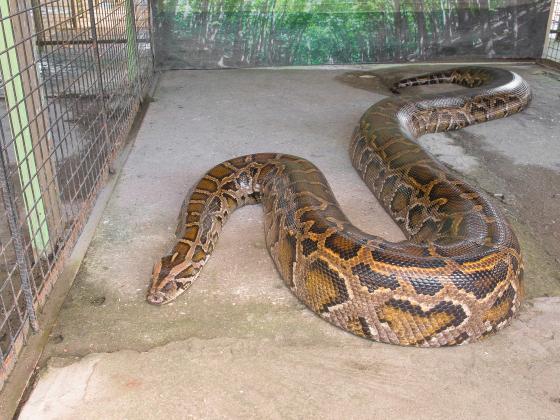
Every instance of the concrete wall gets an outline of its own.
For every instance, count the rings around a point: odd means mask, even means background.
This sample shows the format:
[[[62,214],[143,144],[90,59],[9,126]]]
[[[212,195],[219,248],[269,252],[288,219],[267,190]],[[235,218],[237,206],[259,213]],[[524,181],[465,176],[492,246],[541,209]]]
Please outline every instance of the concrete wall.
[[[154,10],[158,64],[162,68],[204,68],[365,63],[422,61],[427,60],[457,60],[505,58],[535,58],[541,56],[544,42],[551,0],[247,0],[154,0]]]

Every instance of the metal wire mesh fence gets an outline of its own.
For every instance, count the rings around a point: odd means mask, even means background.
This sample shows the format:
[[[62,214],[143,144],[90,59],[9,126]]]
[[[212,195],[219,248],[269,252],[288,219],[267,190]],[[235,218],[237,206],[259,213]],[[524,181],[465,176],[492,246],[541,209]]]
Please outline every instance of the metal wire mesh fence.
[[[551,12],[549,28],[549,32],[546,40],[544,49],[543,58],[554,61],[560,63],[560,0],[554,0],[551,5]]]
[[[44,302],[57,276],[65,257],[70,251],[87,217],[112,160],[129,131],[138,107],[151,79],[153,65],[149,0],[0,0],[0,322],[0,389],[11,368],[30,328],[37,329],[35,312]]]

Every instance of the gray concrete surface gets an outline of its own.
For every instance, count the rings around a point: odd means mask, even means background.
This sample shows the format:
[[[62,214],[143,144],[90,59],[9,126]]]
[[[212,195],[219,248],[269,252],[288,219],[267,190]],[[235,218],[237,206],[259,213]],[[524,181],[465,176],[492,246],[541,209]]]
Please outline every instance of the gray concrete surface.
[[[533,85],[536,100],[527,113],[446,135],[427,136],[421,142],[451,167],[492,194],[498,194],[521,239],[526,258],[526,302],[519,316],[506,331],[477,343],[457,348],[429,350],[411,349],[369,342],[334,328],[309,312],[286,290],[265,249],[260,207],[247,207],[236,212],[227,225],[211,260],[190,292],[167,307],[153,307],[144,301],[153,262],[173,244],[176,216],[185,193],[208,168],[221,161],[247,152],[276,151],[301,155],[315,162],[324,172],[346,213],[360,228],[395,240],[403,237],[353,171],[346,152],[351,130],[365,108],[383,96],[335,80],[344,70],[177,71],[164,74],[130,156],[46,347],[37,383],[19,418],[23,419],[294,418],[456,418],[551,419],[560,417],[560,284],[559,274],[560,157],[558,123],[560,88],[557,75],[534,65],[515,68]],[[408,68],[401,73],[422,71]]]

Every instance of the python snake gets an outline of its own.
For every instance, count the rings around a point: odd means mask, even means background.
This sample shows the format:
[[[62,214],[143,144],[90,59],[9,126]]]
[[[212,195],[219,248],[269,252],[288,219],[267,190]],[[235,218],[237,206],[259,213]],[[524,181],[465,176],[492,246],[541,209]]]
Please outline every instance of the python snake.
[[[394,93],[406,87],[439,83],[452,83],[467,87],[457,96],[430,94],[415,96],[396,95],[376,103],[366,111],[355,130],[350,149],[353,164],[367,185],[407,236],[405,241],[391,242],[359,230],[343,214],[323,174],[308,160],[286,154],[264,153],[234,158],[212,168],[199,182],[182,208],[177,234],[179,239],[171,253],[155,264],[147,300],[155,305],[170,302],[192,285],[214,248],[221,229],[231,211],[246,204],[262,203],[267,247],[282,278],[293,293],[310,309],[336,326],[360,336],[387,343],[427,347],[454,345],[469,342],[505,326],[519,308],[522,292],[522,262],[517,238],[497,205],[485,195],[454,175],[419,146],[415,139],[424,134],[460,129],[469,125],[507,116],[525,108],[531,100],[529,85],[518,75],[504,69],[477,67],[461,67],[402,80],[391,86]]]

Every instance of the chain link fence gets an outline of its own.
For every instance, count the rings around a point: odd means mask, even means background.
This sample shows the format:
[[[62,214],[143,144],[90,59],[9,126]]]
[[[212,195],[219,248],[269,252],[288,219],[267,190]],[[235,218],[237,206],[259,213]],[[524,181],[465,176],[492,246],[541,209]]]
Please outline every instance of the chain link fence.
[[[545,45],[543,54],[543,58],[559,63],[560,63],[560,0],[553,0],[551,4],[551,11],[549,25],[549,32],[547,37],[545,41]]]
[[[0,298],[0,389],[6,379],[29,332],[39,328],[35,312],[45,301],[92,208],[98,192],[108,174],[109,166],[126,138],[152,77],[153,71],[150,0],[0,0]]]

